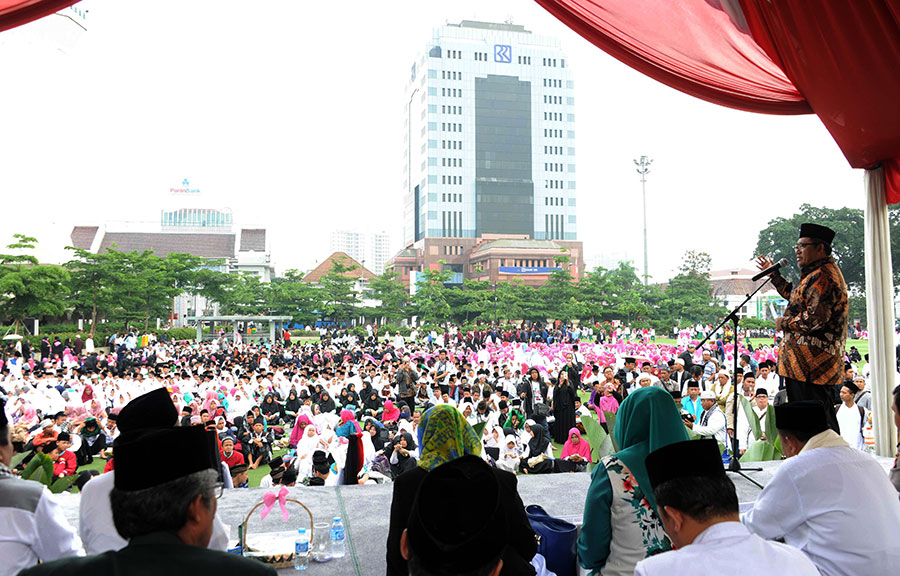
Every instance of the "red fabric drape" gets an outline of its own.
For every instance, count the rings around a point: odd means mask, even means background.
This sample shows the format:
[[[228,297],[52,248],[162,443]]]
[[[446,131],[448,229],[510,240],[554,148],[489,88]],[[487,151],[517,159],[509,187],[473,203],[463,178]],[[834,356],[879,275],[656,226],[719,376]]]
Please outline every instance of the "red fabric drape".
[[[853,167],[870,168],[882,163],[885,167],[888,203],[900,202],[900,7],[900,0],[834,0],[812,3],[779,0],[535,0],[584,38],[634,69],[683,92],[714,103],[752,112],[784,114],[817,113]]]
[[[0,32],[13,28],[52,14],[77,3],[78,0],[0,0]]]
[[[781,70],[745,31],[736,26],[717,0],[535,0],[543,7],[583,37],[627,65],[673,88],[711,102],[742,110],[775,114],[801,114],[812,112],[804,99]]]
[[[882,163],[886,174],[888,203],[900,202],[900,33],[900,0],[831,0],[813,5],[800,2],[761,0],[740,0],[748,27],[754,39],[783,70],[825,125],[853,167],[870,168]]]

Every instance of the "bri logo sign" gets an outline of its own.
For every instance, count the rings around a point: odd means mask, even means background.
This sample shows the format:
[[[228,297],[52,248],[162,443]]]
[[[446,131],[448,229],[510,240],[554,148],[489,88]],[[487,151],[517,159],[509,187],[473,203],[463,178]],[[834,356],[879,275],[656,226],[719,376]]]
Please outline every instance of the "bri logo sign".
[[[195,189],[190,188],[189,180],[186,178],[182,181],[180,189],[174,187],[170,188],[170,193],[175,194],[199,194],[201,190],[194,188]]]
[[[510,45],[494,45],[494,56],[495,62],[504,63],[511,63],[512,51]]]

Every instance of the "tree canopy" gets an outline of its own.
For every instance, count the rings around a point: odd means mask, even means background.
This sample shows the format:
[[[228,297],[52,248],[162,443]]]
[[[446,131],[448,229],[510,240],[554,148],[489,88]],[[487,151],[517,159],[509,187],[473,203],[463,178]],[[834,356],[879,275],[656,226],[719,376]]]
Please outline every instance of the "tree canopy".
[[[518,321],[607,322],[617,320],[633,325],[667,329],[677,324],[714,321],[725,314],[712,295],[709,282],[709,254],[687,251],[677,275],[664,285],[642,285],[632,263],[624,262],[612,269],[596,268],[579,279],[572,277],[569,255],[562,253],[556,259],[556,268],[543,286],[534,287],[517,278],[495,283],[466,279],[460,284],[451,284],[452,272],[441,263],[437,270],[420,271],[414,296],[391,269],[370,281],[362,294],[357,286],[359,266],[339,258],[333,259],[330,270],[316,283],[303,282],[304,274],[293,269],[267,283],[254,274],[227,274],[224,262],[178,253],[160,256],[150,251],[121,252],[115,246],[100,255],[71,247],[72,259],[63,266],[41,266],[31,254],[37,240],[19,235],[7,254],[0,254],[0,317],[15,320],[33,316],[59,317],[67,311],[92,322],[140,322],[146,329],[155,318],[169,318],[175,298],[184,293],[202,296],[209,302],[218,302],[221,314],[270,314],[290,316],[294,322],[305,326],[321,319],[344,325],[360,318],[395,324],[411,318],[430,324],[508,323]]]

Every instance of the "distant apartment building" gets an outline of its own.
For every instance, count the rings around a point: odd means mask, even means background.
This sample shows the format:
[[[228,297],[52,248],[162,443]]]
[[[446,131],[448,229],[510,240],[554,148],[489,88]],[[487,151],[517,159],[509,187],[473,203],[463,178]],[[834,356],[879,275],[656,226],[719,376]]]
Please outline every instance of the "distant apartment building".
[[[390,245],[390,236],[385,232],[377,232],[373,233],[357,231],[337,230],[332,232],[330,246],[331,252],[342,252],[350,256],[354,260],[363,264],[376,275],[382,274],[385,269],[385,265],[391,256]]]

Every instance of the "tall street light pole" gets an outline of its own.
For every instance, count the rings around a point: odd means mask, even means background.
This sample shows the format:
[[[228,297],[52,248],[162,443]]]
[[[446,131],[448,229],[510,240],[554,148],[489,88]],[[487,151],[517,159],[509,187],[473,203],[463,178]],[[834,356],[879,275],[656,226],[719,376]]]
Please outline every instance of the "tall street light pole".
[[[644,285],[647,286],[649,277],[648,266],[647,231],[647,216],[646,193],[646,177],[649,172],[649,168],[653,160],[646,156],[641,156],[639,160],[633,160],[637,167],[636,172],[641,176],[643,205],[643,237],[644,259],[643,273]]]

